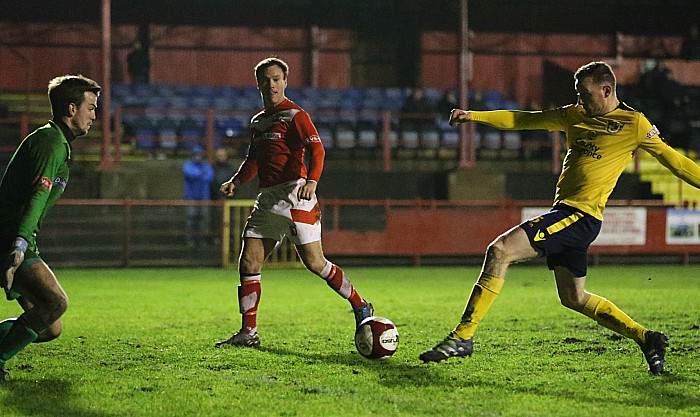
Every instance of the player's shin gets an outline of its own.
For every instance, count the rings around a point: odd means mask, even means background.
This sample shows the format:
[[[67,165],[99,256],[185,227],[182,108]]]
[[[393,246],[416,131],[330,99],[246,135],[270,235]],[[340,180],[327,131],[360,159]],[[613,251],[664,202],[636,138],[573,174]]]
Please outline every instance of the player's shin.
[[[462,339],[467,340],[473,337],[477,327],[500,292],[505,281],[504,279],[493,275],[482,272],[474,286],[459,325],[453,331],[454,335]]]
[[[260,299],[261,290],[260,279],[261,278],[260,274],[256,274],[252,275],[241,275],[241,284],[238,288],[239,309],[242,316],[242,331],[251,334],[255,334],[257,331],[257,326],[256,322],[257,316],[257,311]]]
[[[582,313],[591,318],[602,326],[634,340],[641,345],[644,341],[644,336],[647,329],[637,323],[625,313],[608,300],[592,293],[591,296],[584,307]]]
[[[341,296],[349,301],[353,308],[354,309],[362,307],[367,303],[361,298],[344,272],[341,268],[328,261],[326,265],[321,272],[319,276],[325,280],[329,286]]]
[[[17,319],[15,318],[11,318],[1,321],[0,323],[0,342],[9,331],[12,326]]]
[[[27,326],[24,314],[12,323],[12,325],[5,336],[1,341],[0,339],[0,368],[8,360],[13,357],[36,339],[41,331],[33,329]]]

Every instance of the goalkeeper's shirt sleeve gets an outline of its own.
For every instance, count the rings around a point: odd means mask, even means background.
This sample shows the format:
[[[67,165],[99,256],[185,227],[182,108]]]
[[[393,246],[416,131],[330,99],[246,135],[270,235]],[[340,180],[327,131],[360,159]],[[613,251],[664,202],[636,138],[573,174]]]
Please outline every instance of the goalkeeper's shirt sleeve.
[[[45,210],[56,177],[60,168],[65,162],[67,158],[67,150],[63,142],[54,140],[50,137],[41,138],[32,143],[29,153],[29,162],[32,166],[33,172],[32,192],[26,209],[20,219],[18,227],[18,235],[28,240],[30,240],[37,229],[40,221]]]

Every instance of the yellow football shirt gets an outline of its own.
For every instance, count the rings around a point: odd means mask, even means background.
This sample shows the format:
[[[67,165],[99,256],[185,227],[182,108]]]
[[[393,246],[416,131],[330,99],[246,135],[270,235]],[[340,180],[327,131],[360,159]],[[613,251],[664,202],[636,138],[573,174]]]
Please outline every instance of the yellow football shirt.
[[[533,130],[564,131],[567,139],[567,151],[556,187],[554,204],[566,204],[602,220],[605,206],[620,176],[632,158],[635,151],[640,148],[652,155],[677,176],[695,187],[700,188],[700,168],[693,161],[677,152],[663,141],[657,128],[651,124],[643,114],[621,103],[619,107],[603,116],[587,117],[581,105],[571,105],[543,111],[517,111],[506,110],[484,111],[472,111],[472,120],[506,130]]]

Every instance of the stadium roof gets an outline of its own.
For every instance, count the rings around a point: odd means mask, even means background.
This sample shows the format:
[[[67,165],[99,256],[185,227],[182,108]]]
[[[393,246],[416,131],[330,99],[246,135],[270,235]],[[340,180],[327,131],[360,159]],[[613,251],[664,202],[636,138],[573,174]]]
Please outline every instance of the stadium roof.
[[[309,26],[375,29],[380,32],[410,25],[425,30],[459,30],[459,0],[130,0],[112,0],[112,21],[116,24],[130,24],[141,23],[220,26]],[[484,32],[580,33],[609,33],[673,35],[686,34],[691,24],[700,21],[700,0],[469,0],[469,29]],[[0,20],[47,22],[99,22],[101,2],[97,0],[12,0],[3,2]]]

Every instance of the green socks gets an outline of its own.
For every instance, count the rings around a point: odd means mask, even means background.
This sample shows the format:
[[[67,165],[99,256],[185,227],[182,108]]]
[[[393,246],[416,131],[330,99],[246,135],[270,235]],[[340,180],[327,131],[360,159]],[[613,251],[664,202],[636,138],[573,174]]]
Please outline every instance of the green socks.
[[[13,357],[28,345],[37,339],[39,333],[23,324],[24,323],[23,316],[21,316],[15,320],[6,320],[0,323],[0,326],[6,326],[7,321],[11,322],[11,326],[5,335],[0,341],[0,367],[2,367],[6,361]]]

